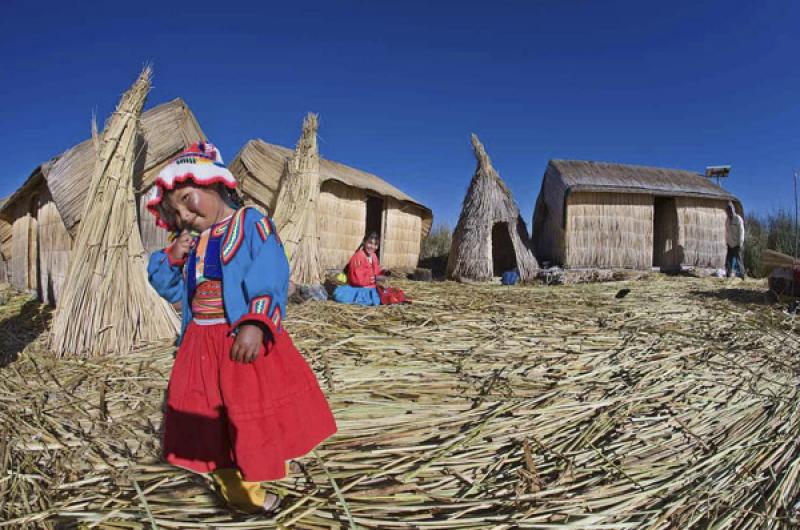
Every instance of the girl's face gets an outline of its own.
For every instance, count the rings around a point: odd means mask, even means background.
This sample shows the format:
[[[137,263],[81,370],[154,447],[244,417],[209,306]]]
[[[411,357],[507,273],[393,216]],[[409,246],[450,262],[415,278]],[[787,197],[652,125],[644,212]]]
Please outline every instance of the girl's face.
[[[364,248],[367,255],[373,255],[377,250],[379,245],[377,240],[373,238],[374,239],[369,239],[364,242]]]
[[[198,232],[202,232],[211,227],[217,220],[225,204],[215,191],[188,184],[167,193],[166,197],[168,205],[174,212],[179,229],[192,229]]]

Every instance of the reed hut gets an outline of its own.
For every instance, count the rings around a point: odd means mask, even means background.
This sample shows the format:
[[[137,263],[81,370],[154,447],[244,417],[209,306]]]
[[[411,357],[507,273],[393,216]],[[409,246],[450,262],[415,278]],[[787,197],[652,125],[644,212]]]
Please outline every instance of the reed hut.
[[[702,175],[689,171],[600,162],[569,160],[550,160],[546,170],[533,216],[533,247],[538,259],[569,268],[610,268],[649,269],[656,267],[667,270],[688,266],[718,268],[724,266],[726,247],[725,239],[726,203],[731,200],[741,215],[742,207],[738,199]]]
[[[522,281],[532,280],[539,266],[528,246],[527,229],[511,192],[492,165],[491,161],[478,137],[474,133],[471,138],[477,166],[464,199],[461,213],[453,235],[447,268],[447,277],[456,280],[485,281],[516,268]]]
[[[10,255],[10,249],[12,238],[12,225],[4,220],[0,219],[0,283],[9,283],[8,267],[8,263]],[[0,209],[4,205],[8,198],[0,199]]]
[[[91,138],[71,148],[36,168],[22,186],[0,206],[0,236],[4,237],[2,245],[3,254],[7,261],[7,279],[15,288],[36,293],[43,302],[55,305],[67,272],[70,254],[95,166],[96,155]],[[204,135],[191,111],[183,100],[179,98],[150,109],[141,116],[142,138],[137,148],[138,155],[134,179],[143,244],[149,253],[166,245],[166,232],[156,228],[146,208],[146,194],[160,169],[186,145],[204,139]]]
[[[339,270],[344,267],[367,233],[374,231],[381,235],[380,261],[384,267],[396,269],[409,269],[417,267],[422,240],[429,232],[432,222],[431,210],[376,175],[319,157],[320,192],[316,202],[316,227],[319,240],[320,265],[325,270]],[[230,163],[229,168],[238,180],[245,200],[275,214],[281,181],[294,150],[256,139],[249,141]]]
[[[44,176],[52,164],[51,160],[37,167],[19,189],[6,200],[0,208],[0,215],[3,237],[2,249],[6,264],[6,281],[19,290],[39,294],[43,301],[51,303],[60,283],[66,273],[66,266],[71,240],[64,227],[54,203]]]

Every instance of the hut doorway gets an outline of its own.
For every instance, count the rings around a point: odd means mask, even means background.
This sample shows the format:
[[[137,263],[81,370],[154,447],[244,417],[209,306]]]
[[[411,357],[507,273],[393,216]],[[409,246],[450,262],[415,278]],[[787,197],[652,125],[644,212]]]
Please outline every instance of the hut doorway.
[[[505,272],[513,269],[517,267],[516,257],[512,241],[509,230],[509,226],[507,222],[498,222],[493,225],[491,236],[491,250],[493,269],[493,276],[500,276]]]
[[[384,202],[383,197],[369,196],[367,197],[365,230],[364,237],[374,232],[383,240],[383,224]],[[379,258],[382,258],[381,252],[382,246],[378,253]]]
[[[668,270],[680,267],[683,260],[682,249],[678,244],[679,229],[676,202],[673,197],[654,197],[653,231],[653,266]]]

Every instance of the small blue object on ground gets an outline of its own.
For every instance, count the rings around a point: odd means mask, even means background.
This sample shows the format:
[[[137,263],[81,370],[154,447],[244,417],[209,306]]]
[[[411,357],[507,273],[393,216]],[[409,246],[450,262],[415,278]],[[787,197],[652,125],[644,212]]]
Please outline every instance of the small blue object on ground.
[[[513,285],[517,283],[519,279],[519,275],[517,270],[512,270],[504,272],[501,279],[501,283],[504,285]]]

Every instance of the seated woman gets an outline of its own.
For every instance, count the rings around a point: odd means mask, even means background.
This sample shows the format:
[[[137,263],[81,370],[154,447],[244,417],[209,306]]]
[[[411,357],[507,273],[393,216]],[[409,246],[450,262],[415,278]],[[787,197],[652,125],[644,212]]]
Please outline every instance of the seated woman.
[[[373,231],[365,237],[358,249],[351,258],[346,268],[348,284],[337,286],[333,293],[333,298],[338,302],[348,304],[371,305],[381,305],[381,299],[377,287],[377,282],[389,273],[381,268],[376,251],[379,246],[379,235]]]

